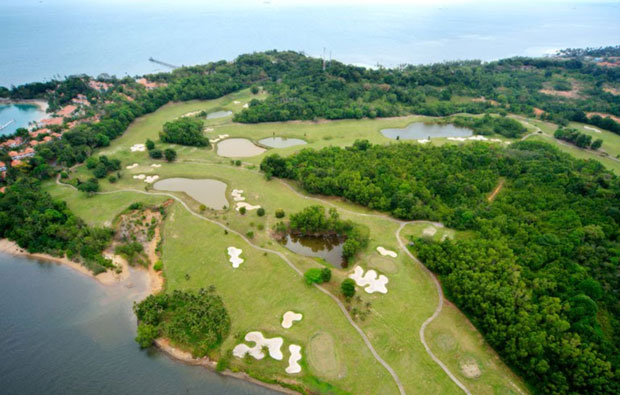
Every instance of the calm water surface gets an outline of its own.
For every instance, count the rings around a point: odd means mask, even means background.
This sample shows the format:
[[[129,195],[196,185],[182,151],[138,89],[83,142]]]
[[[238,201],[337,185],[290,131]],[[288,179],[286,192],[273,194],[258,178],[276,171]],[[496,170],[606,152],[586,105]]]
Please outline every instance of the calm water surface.
[[[266,138],[259,140],[259,143],[265,146],[276,148],[285,148],[298,145],[304,145],[308,143],[301,139],[293,138],[273,137],[269,137],[271,138]]]
[[[380,131],[386,138],[405,140],[415,140],[442,137],[467,137],[472,135],[472,130],[460,127],[450,124],[437,124],[431,123],[415,122],[402,129],[384,129]]]
[[[8,126],[0,130],[0,135],[6,135],[14,133],[18,128],[22,127],[27,128],[29,124],[34,121],[38,121],[46,117],[46,114],[38,106],[29,104],[0,104],[0,127],[10,122]]]
[[[217,153],[219,156],[232,158],[249,157],[260,155],[267,150],[258,146],[248,139],[238,138],[231,138],[229,139],[223,140],[217,143]]]
[[[209,119],[215,119],[227,117],[232,115],[232,111],[215,111],[217,112],[208,113],[206,118]]]
[[[0,254],[0,393],[7,394],[195,394],[274,394],[276,393],[243,381],[221,376],[204,368],[184,365],[155,350],[142,351],[134,341],[136,325],[131,303],[145,297],[148,278],[140,271],[133,273],[129,283],[105,287],[92,279],[63,266]]]
[[[207,179],[170,178],[169,178],[158,181],[154,185],[154,189],[162,191],[183,192],[200,203],[210,208],[217,210],[221,210],[224,206],[228,206],[228,202],[226,198],[226,191],[227,185],[219,180]]]
[[[344,268],[348,265],[342,256],[342,247],[344,240],[338,237],[318,237],[289,235],[281,242],[285,247],[298,254],[305,256],[322,258],[336,268]]]

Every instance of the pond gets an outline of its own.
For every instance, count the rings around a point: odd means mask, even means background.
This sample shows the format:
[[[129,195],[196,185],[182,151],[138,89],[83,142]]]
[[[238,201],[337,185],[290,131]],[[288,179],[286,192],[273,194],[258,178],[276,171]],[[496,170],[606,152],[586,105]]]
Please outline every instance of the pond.
[[[12,134],[19,128],[27,128],[30,122],[38,121],[46,117],[46,113],[38,106],[34,104],[0,104],[0,135],[7,135]]]
[[[224,207],[228,207],[228,202],[226,198],[226,191],[227,185],[223,182],[211,179],[168,178],[155,183],[154,188],[160,191],[183,192],[195,200],[209,208],[220,210]]]
[[[472,136],[473,132],[469,129],[456,126],[452,124],[439,124],[433,123],[415,122],[402,129],[384,129],[380,131],[384,136],[391,139],[410,140],[418,140],[431,138],[448,137],[465,137]]]
[[[271,138],[266,138],[259,140],[259,143],[265,146],[275,148],[285,148],[294,146],[299,145],[304,145],[308,143],[301,139],[294,138],[274,137],[269,137]]]
[[[232,138],[230,139],[222,140],[217,145],[217,154],[220,156],[232,158],[249,157],[259,155],[266,151],[265,149],[258,146],[248,139],[238,138]]]
[[[141,350],[134,340],[136,333],[136,318],[132,311],[132,303],[147,297],[149,278],[144,270],[130,268],[131,277],[120,283],[106,286],[65,266],[0,253],[0,364],[1,392],[7,394],[231,394],[275,394],[275,392],[250,383],[223,376],[199,366],[190,366],[176,361],[155,349]]]
[[[317,237],[313,236],[299,236],[289,234],[281,242],[286,248],[298,254],[305,256],[322,258],[336,268],[347,268],[347,263],[342,255],[343,251],[342,247],[345,241],[342,237],[334,236]]]
[[[217,112],[208,113],[206,118],[209,119],[214,119],[227,117],[232,115],[233,114],[232,111],[215,111]]]

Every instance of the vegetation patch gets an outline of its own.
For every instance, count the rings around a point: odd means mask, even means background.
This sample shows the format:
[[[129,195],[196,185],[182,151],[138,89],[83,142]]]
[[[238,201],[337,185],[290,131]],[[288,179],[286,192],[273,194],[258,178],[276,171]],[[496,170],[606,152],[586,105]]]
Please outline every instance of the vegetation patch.
[[[197,291],[184,291],[176,290],[170,294],[164,293],[149,296],[144,301],[134,304],[134,311],[139,321],[137,341],[140,346],[144,348],[151,346],[157,337],[165,337],[182,347],[191,351],[194,357],[204,357],[210,351],[216,348],[229,334],[231,322],[226,309],[220,297],[210,290],[201,289]]]
[[[183,145],[204,147],[209,146],[209,142],[208,138],[204,136],[203,131],[204,124],[202,120],[197,118],[186,117],[167,122],[163,126],[163,130],[160,134],[160,138],[162,142]]]

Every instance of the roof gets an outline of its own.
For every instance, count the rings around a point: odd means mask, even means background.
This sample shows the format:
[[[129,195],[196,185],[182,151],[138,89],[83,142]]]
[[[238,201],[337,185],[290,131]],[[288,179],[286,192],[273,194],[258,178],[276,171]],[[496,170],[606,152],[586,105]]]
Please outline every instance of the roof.
[[[77,108],[75,105],[68,105],[57,111],[57,115],[61,116],[62,117],[66,117],[72,114]]]

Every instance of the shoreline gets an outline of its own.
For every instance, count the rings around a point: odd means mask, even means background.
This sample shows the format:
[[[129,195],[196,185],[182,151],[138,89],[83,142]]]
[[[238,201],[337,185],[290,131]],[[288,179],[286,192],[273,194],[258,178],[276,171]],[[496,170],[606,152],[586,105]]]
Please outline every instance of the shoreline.
[[[17,104],[34,105],[38,107],[42,111],[47,114],[47,109],[48,111],[49,106],[48,102],[44,99],[31,99],[15,100],[3,98],[0,98],[0,104],[10,105],[13,104]]]
[[[67,258],[56,257],[48,254],[40,253],[30,253],[17,245],[17,243],[7,239],[0,239],[0,253],[37,260],[47,261],[66,266],[81,274],[93,279],[103,286],[109,286],[120,284],[131,277],[130,275],[127,263],[115,255],[112,259],[117,263],[121,263],[123,270],[119,275],[110,271],[95,275],[80,263],[74,262]],[[201,366],[214,372],[221,375],[241,380],[285,394],[300,394],[297,392],[277,384],[267,383],[254,378],[243,372],[233,372],[229,370],[221,371],[216,370],[217,361],[213,361],[208,358],[194,358],[189,352],[178,349],[172,346],[169,340],[164,338],[156,338],[154,346],[159,350],[170,358],[179,362],[194,366]],[[164,279],[161,274],[153,270],[151,265],[145,271],[149,279],[145,297],[162,291]],[[121,262],[117,262],[118,258]]]

